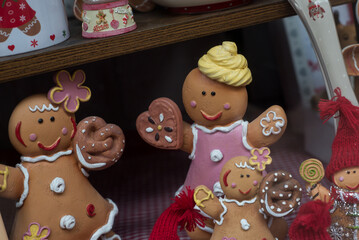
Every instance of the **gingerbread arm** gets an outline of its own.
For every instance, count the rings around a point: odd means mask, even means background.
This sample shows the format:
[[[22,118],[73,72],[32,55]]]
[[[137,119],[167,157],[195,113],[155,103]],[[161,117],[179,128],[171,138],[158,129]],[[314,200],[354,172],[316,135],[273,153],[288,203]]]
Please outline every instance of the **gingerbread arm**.
[[[24,176],[20,169],[0,164],[0,197],[16,200],[20,198],[24,190]]]
[[[307,191],[311,198],[311,200],[320,200],[323,202],[327,203],[329,202],[331,198],[330,195],[330,191],[319,183],[318,184],[314,184],[312,185],[307,183],[306,185]]]
[[[190,124],[186,122],[183,122],[183,144],[181,148],[180,149],[185,152],[190,153],[192,152],[193,146],[193,136],[192,129]]]
[[[248,137],[247,135],[248,143],[253,147],[261,147],[268,146],[278,141],[285,131],[287,124],[287,118],[283,108],[277,105],[274,105],[269,108],[254,120],[248,125]]]
[[[197,206],[204,212],[208,215],[217,220],[219,219],[221,211],[221,205],[218,198],[216,197],[210,189],[203,185],[199,185],[201,186],[196,187],[194,194],[194,200]]]

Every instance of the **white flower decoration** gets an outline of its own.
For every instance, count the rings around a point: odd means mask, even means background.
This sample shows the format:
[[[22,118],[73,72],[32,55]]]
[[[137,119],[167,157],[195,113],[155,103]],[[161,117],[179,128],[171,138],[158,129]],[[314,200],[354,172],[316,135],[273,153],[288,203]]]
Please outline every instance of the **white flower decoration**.
[[[280,133],[282,129],[281,129],[284,125],[285,124],[285,120],[281,117],[277,117],[276,112],[272,111],[269,111],[266,116],[266,117],[261,119],[260,124],[263,128],[262,132],[264,136],[271,136],[269,135],[274,134],[276,135]],[[275,127],[271,126],[272,121],[273,122],[275,123]],[[271,114],[273,115],[271,119]]]

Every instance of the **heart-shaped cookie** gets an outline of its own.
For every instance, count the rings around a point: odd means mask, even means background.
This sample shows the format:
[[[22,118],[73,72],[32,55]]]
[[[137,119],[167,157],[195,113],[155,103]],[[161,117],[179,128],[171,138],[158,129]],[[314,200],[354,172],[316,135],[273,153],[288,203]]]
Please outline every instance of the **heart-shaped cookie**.
[[[159,98],[150,103],[149,110],[139,115],[136,122],[136,127],[138,132],[143,139],[149,144],[158,148],[167,149],[178,149],[182,146],[183,142],[183,127],[182,116],[180,111],[177,105],[171,100],[167,98]]]

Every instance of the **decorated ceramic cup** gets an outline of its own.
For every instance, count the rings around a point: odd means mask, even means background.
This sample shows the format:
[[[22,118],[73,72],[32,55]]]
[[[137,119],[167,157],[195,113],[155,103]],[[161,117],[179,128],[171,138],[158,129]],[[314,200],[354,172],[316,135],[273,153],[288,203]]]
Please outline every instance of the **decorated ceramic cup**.
[[[48,47],[63,42],[70,37],[67,19],[64,6],[62,0],[41,1],[37,0],[0,0],[0,57],[32,51]]]
[[[86,38],[98,38],[111,36],[125,33],[133,30],[137,28],[134,18],[133,14],[132,9],[128,3],[128,0],[121,0],[117,1],[109,0],[84,0],[82,6],[82,36]]]

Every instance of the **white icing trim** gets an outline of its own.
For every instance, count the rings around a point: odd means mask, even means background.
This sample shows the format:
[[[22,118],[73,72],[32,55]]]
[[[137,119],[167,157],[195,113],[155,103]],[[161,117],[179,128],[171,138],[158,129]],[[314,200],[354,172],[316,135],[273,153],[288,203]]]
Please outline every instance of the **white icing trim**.
[[[24,30],[21,31],[26,34],[34,25],[38,20],[37,18],[35,19],[31,22],[31,23],[26,26]]]
[[[17,164],[16,167],[18,167],[22,172],[24,176],[24,189],[22,194],[19,200],[16,204],[16,207],[19,208],[23,205],[24,202],[28,195],[29,191],[29,174],[26,168],[21,164]]]
[[[108,218],[108,222],[97,230],[91,237],[90,240],[97,240],[103,235],[111,231],[114,221],[114,219],[118,212],[118,209],[116,205],[111,199],[107,199],[112,206],[113,204],[113,208],[110,213]]]
[[[223,189],[222,189],[219,181],[218,180],[215,184],[214,182],[213,188],[213,192],[215,196],[220,197],[224,195]]]
[[[236,163],[235,164],[236,167],[239,168],[247,168],[251,170],[255,170],[256,169],[252,167],[247,164],[247,162],[243,162],[245,163],[243,165],[241,161],[240,164]]]
[[[101,236],[101,240],[115,240],[116,238],[120,240],[121,240],[121,237],[117,234],[112,235],[114,236],[107,238],[109,237],[103,236]]]
[[[74,228],[76,224],[76,221],[74,217],[70,215],[67,215],[63,216],[60,220],[60,227],[65,230],[70,230]]]
[[[216,127],[212,129],[209,129],[201,125],[199,125],[195,123],[191,125],[193,137],[193,148],[189,158],[193,160],[195,156],[196,147],[198,139],[198,129],[199,129],[208,134],[211,134],[216,132],[219,131],[226,133],[230,132],[231,131],[235,128],[240,125],[242,125],[242,141],[244,146],[247,150],[251,150],[253,148],[248,144],[247,139],[247,131],[248,121],[239,120],[235,122],[228,126],[224,126]]]
[[[352,58],[354,63],[354,67],[355,67],[358,72],[359,70],[359,66],[358,68],[357,62],[355,56],[355,51],[357,47],[358,46],[355,46],[352,51]]]
[[[207,214],[200,208],[196,205],[193,207],[196,211],[197,209],[201,215],[207,218],[212,219],[212,217]]]
[[[286,212],[282,213],[276,213],[273,211],[271,209],[268,204],[268,199],[267,194],[266,192],[265,198],[265,202],[264,202],[267,212],[271,215],[275,217],[282,217],[287,215],[295,209],[293,208],[290,210]]]
[[[94,169],[102,167],[106,165],[106,163],[98,163],[90,164],[92,163],[87,163],[83,156],[79,147],[77,143],[76,146],[76,151],[77,157],[81,164],[85,167],[89,169]]]
[[[220,215],[220,221],[214,220],[214,222],[218,225],[222,225],[224,220],[224,216],[227,212],[227,208],[223,202],[232,203],[232,202],[236,204],[240,207],[244,206],[246,204],[252,204],[256,201],[257,197],[254,197],[254,198],[250,200],[246,200],[239,202],[237,200],[233,199],[220,198],[219,200],[224,210],[223,211]]]
[[[29,105],[29,110],[32,112],[36,112],[37,110],[41,112],[41,113],[45,111],[45,110],[47,111],[51,111],[51,110],[55,111],[55,112],[59,110],[59,107],[54,107],[50,102],[49,106],[46,106],[44,103],[41,108],[37,105],[36,104],[34,108],[31,108]]]
[[[88,178],[89,177],[89,173],[83,168],[81,168],[81,171],[84,176]]]
[[[38,156],[33,158],[34,157],[21,156],[20,159],[24,162],[36,163],[36,162],[44,160],[49,162],[53,162],[57,160],[60,156],[61,157],[65,155],[69,155],[72,154],[72,150],[68,150],[66,151],[62,151],[58,152],[51,156],[43,155]]]
[[[209,226],[206,225],[203,227],[197,224],[197,227],[202,230],[202,231],[207,232],[211,234],[213,234],[214,230],[214,229],[209,227]]]
[[[60,194],[64,192],[65,190],[65,182],[63,178],[57,177],[50,183],[50,187],[51,191],[56,192],[54,193]]]
[[[7,33],[3,31],[0,29],[0,35],[2,35],[6,37],[9,37],[10,33]]]
[[[281,131],[283,129],[280,129],[284,126],[285,122],[284,118],[280,117],[277,117],[276,112],[272,111],[270,111],[265,115],[267,116],[261,119],[260,124],[263,128],[262,133],[264,136],[270,136],[271,134],[278,135]],[[280,120],[280,121],[275,122],[275,126],[278,130],[276,131],[273,126],[268,130],[270,131],[265,131],[267,127],[261,122],[265,121],[270,124],[271,120],[269,116],[270,113],[274,114],[273,115],[273,121]]]

